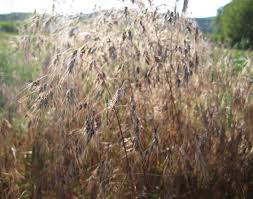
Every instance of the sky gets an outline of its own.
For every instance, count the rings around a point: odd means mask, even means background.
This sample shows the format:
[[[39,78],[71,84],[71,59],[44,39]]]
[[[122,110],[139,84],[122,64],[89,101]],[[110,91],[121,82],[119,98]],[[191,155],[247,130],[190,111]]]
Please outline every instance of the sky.
[[[21,12],[32,12],[36,9],[39,12],[43,12],[52,10],[52,5],[55,4],[56,10],[61,12],[74,13],[82,12],[83,13],[89,13],[100,8],[103,9],[118,8],[124,6],[131,6],[127,4],[129,3],[122,4],[122,1],[118,0],[0,0],[0,13]],[[188,16],[195,17],[204,17],[215,16],[218,8],[225,5],[232,0],[189,0],[188,12]],[[153,0],[155,5],[165,5],[171,9],[175,4],[175,0]],[[183,0],[179,0],[179,8]]]

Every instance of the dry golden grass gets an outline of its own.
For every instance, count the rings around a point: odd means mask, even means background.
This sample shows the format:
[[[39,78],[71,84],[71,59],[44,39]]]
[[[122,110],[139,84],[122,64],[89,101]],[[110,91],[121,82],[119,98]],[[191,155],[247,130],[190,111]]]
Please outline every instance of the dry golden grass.
[[[228,55],[223,55],[203,40],[202,35],[193,21],[182,18],[169,11],[165,14],[160,14],[157,10],[151,11],[125,9],[124,11],[113,11],[103,12],[86,20],[56,16],[34,16],[29,31],[34,34],[23,41],[29,50],[26,54],[34,53],[49,52],[48,60],[44,67],[40,78],[27,86],[19,102],[25,106],[26,116],[29,120],[27,131],[18,138],[6,122],[2,122],[1,135],[7,140],[0,147],[1,182],[0,187],[2,198],[49,198],[242,198],[250,198],[252,191],[252,102],[251,97],[252,85],[245,77],[253,73],[249,64],[241,72],[235,72],[232,58]]]

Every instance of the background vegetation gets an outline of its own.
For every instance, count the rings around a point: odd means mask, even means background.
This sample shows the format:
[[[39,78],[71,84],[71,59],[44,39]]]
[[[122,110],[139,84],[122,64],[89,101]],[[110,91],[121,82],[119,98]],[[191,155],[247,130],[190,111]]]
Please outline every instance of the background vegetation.
[[[218,28],[217,31],[218,36],[221,41],[229,43],[232,46],[245,49],[253,47],[253,33],[252,35],[253,27],[253,4],[252,0],[233,0],[232,2],[219,10],[217,19],[216,20],[216,24]]]

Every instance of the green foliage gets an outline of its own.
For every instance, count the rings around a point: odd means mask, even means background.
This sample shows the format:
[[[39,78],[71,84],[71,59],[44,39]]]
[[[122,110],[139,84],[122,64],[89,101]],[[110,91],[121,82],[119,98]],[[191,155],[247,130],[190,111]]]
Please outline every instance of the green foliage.
[[[19,32],[18,31],[18,28],[22,23],[24,20],[28,18],[31,14],[29,13],[12,13],[8,14],[0,14],[0,32],[15,33]]]
[[[241,53],[236,53],[236,54],[233,61],[234,61],[233,66],[234,64],[234,71],[237,73],[239,73],[246,67],[247,63],[247,59],[244,57],[243,56]]]
[[[36,76],[38,68],[38,66],[34,66],[33,64],[27,64],[22,56],[23,56],[22,52],[13,52],[16,50],[11,47],[10,41],[16,36],[14,35],[6,34],[1,32],[0,37],[0,81],[1,81],[8,85],[18,85],[22,82],[25,82],[31,80]]]
[[[217,32],[219,36],[217,37],[216,35],[216,39],[229,43],[230,45],[238,48],[242,48],[244,49],[253,47],[253,33],[252,35],[253,29],[253,1],[251,0],[234,0],[229,4],[224,7],[224,8],[219,10],[218,15],[216,22],[218,28]]]
[[[5,115],[10,115],[14,118],[16,114],[16,107],[15,102],[11,101],[11,95],[16,92],[19,88],[24,86],[24,83],[33,80],[37,76],[38,72],[38,68],[37,64],[33,63],[26,63],[23,56],[23,52],[19,51],[16,51],[11,42],[14,42],[17,35],[8,33],[0,33],[0,122],[7,116]],[[17,120],[14,126],[16,130],[17,129],[22,129],[22,123]]]
[[[17,29],[18,24],[15,22],[4,21],[0,21],[0,30],[1,32],[16,33],[18,32],[18,27]]]

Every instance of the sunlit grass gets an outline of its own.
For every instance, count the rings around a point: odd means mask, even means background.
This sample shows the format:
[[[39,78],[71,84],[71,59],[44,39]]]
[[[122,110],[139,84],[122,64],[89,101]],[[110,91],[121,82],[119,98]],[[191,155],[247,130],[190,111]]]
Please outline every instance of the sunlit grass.
[[[2,68],[4,74],[8,74],[11,79],[5,78],[0,79],[6,86],[8,92],[3,93],[3,105],[5,112],[2,116],[0,142],[0,196],[17,198],[21,195],[25,198],[186,198],[222,198],[245,197],[252,193],[251,186],[253,169],[252,165],[253,127],[252,122],[253,114],[252,83],[250,78],[253,72],[251,52],[238,51],[214,46],[204,40],[195,23],[190,20],[178,17],[171,12],[163,15],[153,11],[124,10],[105,12],[85,20],[85,23],[79,19],[60,16],[42,15],[35,15],[30,21],[24,37],[20,38],[18,52],[12,53],[16,45],[10,45],[9,41],[16,40],[15,36],[2,34]],[[17,94],[20,111],[16,103],[9,103]],[[37,73],[37,68],[35,63],[40,64],[41,73]],[[16,89],[13,95],[9,94],[12,88]]]

